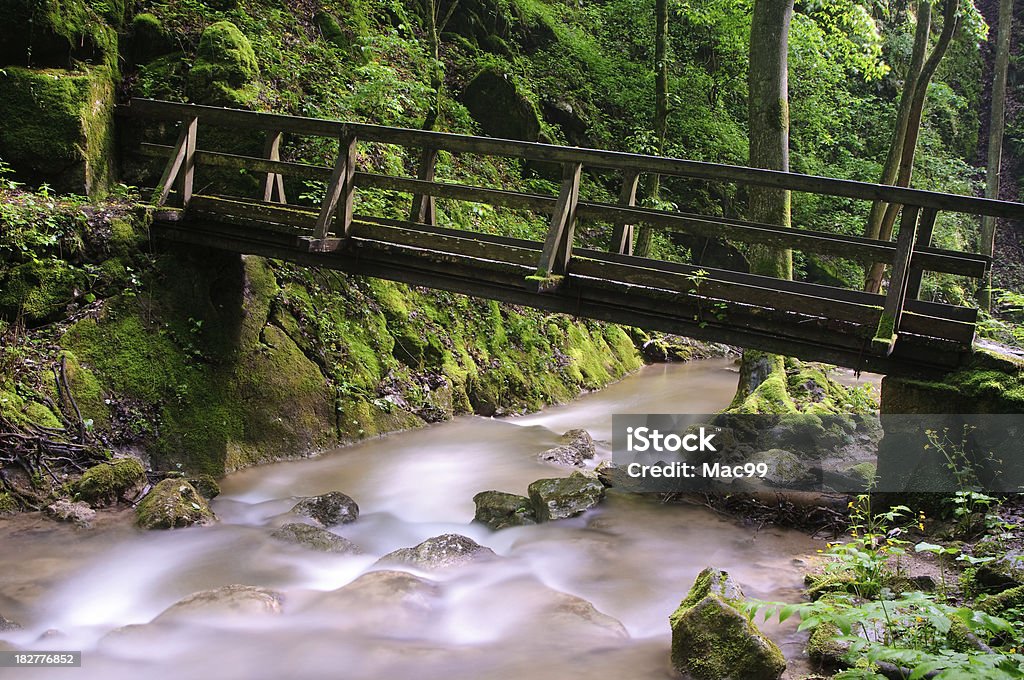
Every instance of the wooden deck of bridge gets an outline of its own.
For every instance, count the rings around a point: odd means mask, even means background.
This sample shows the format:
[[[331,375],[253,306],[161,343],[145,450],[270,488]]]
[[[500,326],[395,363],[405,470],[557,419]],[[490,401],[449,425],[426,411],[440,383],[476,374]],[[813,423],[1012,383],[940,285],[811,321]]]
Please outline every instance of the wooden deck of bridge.
[[[676,159],[135,99],[120,112],[141,127],[176,124],[180,129],[175,145],[142,143],[130,151],[166,161],[154,195],[154,228],[162,238],[292,261],[730,344],[882,373],[925,374],[956,368],[972,345],[977,317],[975,309],[917,299],[924,271],[982,278],[991,266],[988,257],[929,246],[938,211],[1024,219],[1024,205],[841,180]],[[887,242],[636,206],[637,183],[645,172],[898,204],[902,206],[897,241]],[[890,266],[888,290],[881,294],[636,257],[632,254],[633,228],[639,224],[701,236],[764,244]],[[560,164],[563,177],[558,195],[531,194],[441,181],[434,176],[439,151],[484,155]],[[442,227],[437,224],[437,197],[550,214],[548,234],[544,242]],[[405,177],[358,170],[357,144],[369,142],[411,147],[420,157],[417,175]],[[195,192],[197,174],[208,169],[244,170],[261,176],[262,197],[207,195]],[[198,125],[266,134],[262,158],[197,148]],[[333,167],[285,161],[279,155],[284,134],[337,140],[339,150]],[[398,220],[354,213],[356,192],[369,187],[411,194],[410,219]],[[583,168],[621,172],[620,202],[612,204],[580,200],[580,185]],[[284,176],[326,183],[326,196],[317,208],[287,203]],[[574,234],[582,219],[614,224],[607,250],[580,247]]]

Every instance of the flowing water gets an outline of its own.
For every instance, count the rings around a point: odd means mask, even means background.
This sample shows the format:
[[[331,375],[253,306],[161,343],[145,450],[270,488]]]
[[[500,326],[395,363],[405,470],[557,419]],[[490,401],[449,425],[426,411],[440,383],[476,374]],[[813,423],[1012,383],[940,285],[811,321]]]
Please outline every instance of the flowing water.
[[[28,515],[0,522],[0,612],[26,627],[0,636],[21,649],[84,650],[82,669],[0,671],[0,675],[83,680],[140,677],[174,680],[197,678],[283,679],[520,678],[671,678],[668,617],[705,565],[729,570],[751,598],[796,601],[806,560],[821,544],[796,531],[744,525],[700,507],[662,504],[655,499],[611,492],[600,507],[572,520],[493,532],[472,522],[474,493],[491,488],[521,494],[534,479],[570,474],[536,460],[567,428],[586,427],[598,442],[598,460],[608,457],[612,412],[709,412],[725,406],[737,380],[729,360],[710,360],[688,364],[651,366],[604,390],[534,415],[507,419],[470,417],[365,442],[315,458],[268,465],[229,475],[212,507],[221,520],[215,526],[146,533],[132,528],[130,511],[107,515],[90,531]],[[356,499],[362,511],[357,522],[333,529],[365,549],[358,557],[322,554],[268,538],[274,527],[287,522],[295,498],[339,489]],[[380,555],[443,533],[461,533],[495,550],[499,558],[438,573],[417,573],[437,586],[393,576],[339,590],[369,570]],[[232,584],[256,585],[282,593],[283,607],[279,614],[214,612],[152,620],[178,600],[194,592]],[[789,623],[765,629],[799,668],[804,641]]]

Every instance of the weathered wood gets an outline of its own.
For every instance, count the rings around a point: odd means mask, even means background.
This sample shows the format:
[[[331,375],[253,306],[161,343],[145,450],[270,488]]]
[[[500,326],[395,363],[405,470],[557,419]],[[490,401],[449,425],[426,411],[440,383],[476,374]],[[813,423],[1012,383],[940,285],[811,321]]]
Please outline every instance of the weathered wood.
[[[627,255],[633,255],[633,239],[634,225],[620,218],[615,221],[609,251]],[[623,171],[623,181],[620,193],[619,205],[626,207],[631,207],[635,206],[638,183],[640,174],[635,168]]]
[[[153,204],[161,206],[165,204],[172,188],[177,182],[177,178],[185,158],[187,138],[189,133],[188,126],[183,125],[176,143],[170,150],[170,158],[163,171],[152,199]]]
[[[286,206],[274,203],[264,203],[240,200],[230,198],[195,195],[187,213],[210,219],[225,218],[234,218],[248,224],[256,233],[265,225],[283,225],[309,231],[315,228],[317,213],[311,209],[294,206]]]
[[[206,123],[234,128],[280,131],[305,135],[338,136],[354,135],[363,140],[404,146],[431,147],[449,151],[496,155],[562,163],[581,163],[589,166],[622,170],[636,169],[641,172],[731,182],[814,193],[822,193],[864,200],[915,205],[943,210],[1024,220],[1024,205],[1009,202],[799,174],[627,153],[565,147],[538,143],[475,137],[456,134],[359,124],[142,99],[132,99],[129,106],[119,108],[120,115],[177,121],[196,114]]]
[[[326,194],[314,227],[316,238],[323,239],[327,237],[332,219],[337,223],[336,232],[343,237],[347,237],[352,215],[353,187],[356,141],[354,137],[339,139],[339,148],[337,160],[326,188]]]
[[[198,117],[191,117],[186,124],[186,135],[184,147],[184,155],[179,175],[178,200],[180,207],[187,208],[192,197],[195,171],[195,163]]]
[[[564,275],[570,259],[574,237],[577,207],[582,167],[579,163],[567,164],[563,167],[563,179],[561,189],[552,215],[548,232],[541,254],[536,275],[540,279]]]
[[[435,202],[435,197],[430,194],[418,193],[413,196],[410,214],[410,221],[421,224],[436,225]],[[418,180],[425,182],[433,182],[435,174],[435,169],[438,150],[434,148],[425,148],[421,153],[418,170]]]
[[[887,355],[891,354],[899,334],[905,299],[909,265],[915,244],[918,216],[920,212],[920,207],[904,205],[901,211],[901,222],[896,251],[892,264],[889,283],[884,307],[879,318],[877,330],[872,341],[872,351]]]
[[[460,200],[516,209],[524,209],[548,213],[552,212],[557,199],[552,196],[543,196],[495,189],[483,188],[444,182],[427,182],[417,179],[372,173],[356,172],[356,179],[357,186],[390,190],[406,193],[422,193],[441,198]]]
[[[930,208],[925,208],[921,214],[915,248],[922,245],[926,247],[930,246],[937,215],[937,210]],[[916,251],[911,257],[906,293],[907,299],[919,299],[924,269],[919,263]]]
[[[256,157],[197,149],[196,154],[196,165],[200,167],[213,167],[250,170],[254,172],[273,173],[305,179],[326,181],[331,177],[332,167],[282,161],[274,161]],[[138,154],[146,157],[165,158],[170,156],[175,147],[166,145],[143,143],[138,148]]]
[[[283,176],[279,173],[267,172],[264,183],[263,201],[268,202],[275,201],[283,204],[287,202],[284,189]],[[263,157],[271,161],[280,161],[280,146],[283,134],[281,131],[267,131]]]

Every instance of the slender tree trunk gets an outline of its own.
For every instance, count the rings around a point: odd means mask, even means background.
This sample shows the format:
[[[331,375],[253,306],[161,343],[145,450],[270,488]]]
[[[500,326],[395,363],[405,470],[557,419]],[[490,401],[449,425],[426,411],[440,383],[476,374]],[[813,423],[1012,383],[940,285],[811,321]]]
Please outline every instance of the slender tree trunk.
[[[959,17],[959,0],[945,0],[943,27],[936,45],[923,66],[913,96],[895,186],[909,187],[912,176],[913,165],[928,86],[952,39]],[[896,204],[888,204],[885,209],[880,226],[878,238],[882,240],[890,240],[900,206]],[[865,285],[865,290],[869,292],[879,292],[885,267],[884,263],[876,263],[870,268]]]
[[[433,89],[433,99],[424,120],[423,130],[434,130],[440,122],[442,101],[444,86],[444,74],[440,52],[440,34],[444,29],[458,5],[459,0],[452,0],[444,16],[440,18],[438,0],[424,0],[424,8],[428,46],[432,63],[430,69],[431,88]]]
[[[748,78],[749,166],[784,171],[789,171],[788,39],[788,35],[794,7],[794,0],[755,0],[751,29]],[[760,387],[771,380],[779,382],[780,395],[786,400],[784,366],[780,356],[746,350],[743,355],[740,370],[740,379],[732,406],[741,408]],[[752,187],[749,194],[749,217],[754,221],[790,227],[790,192],[776,189]],[[753,245],[746,250],[752,273],[788,279],[792,279],[792,250]],[[763,404],[755,398],[756,408],[783,408],[783,404]]]
[[[991,114],[988,144],[985,197],[995,199],[999,198],[1000,171],[1005,118],[1006,85],[1009,59],[1013,0],[1001,0],[998,19],[998,30],[993,77]],[[996,217],[984,216],[981,223],[980,242],[981,252],[990,256],[994,254],[996,226]],[[991,290],[992,282],[991,272],[978,293],[978,299],[983,309],[991,310]]]
[[[918,4],[914,43],[911,59],[903,85],[895,127],[889,148],[880,183],[890,185],[894,183],[897,177],[910,115],[911,106],[919,80],[927,49],[931,25],[931,4],[929,0],[923,0]],[[884,202],[879,201],[872,204],[865,236],[872,239],[878,239],[884,212],[887,206]]]
[[[668,9],[668,0],[655,0],[655,111],[654,126],[657,142],[656,151],[658,155],[663,155],[667,131],[668,109],[668,60],[667,51],[669,14]],[[637,256],[645,257],[649,255],[652,231],[648,225],[641,225],[638,231],[636,245],[634,251]],[[647,195],[656,202],[660,197],[660,175],[652,174]]]

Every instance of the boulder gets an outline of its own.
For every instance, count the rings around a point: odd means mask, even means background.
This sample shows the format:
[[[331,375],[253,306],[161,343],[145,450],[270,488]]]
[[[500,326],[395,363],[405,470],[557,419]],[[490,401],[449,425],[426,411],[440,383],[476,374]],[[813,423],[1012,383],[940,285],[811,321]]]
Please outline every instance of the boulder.
[[[538,521],[543,522],[576,516],[597,505],[603,499],[604,487],[599,480],[575,471],[570,477],[541,479],[530,484],[528,488],[529,496]]]
[[[209,25],[201,35],[196,60],[188,76],[187,89],[191,100],[199,103],[237,108],[244,108],[254,101],[258,92],[258,81],[260,70],[250,40],[230,21],[220,21]]]
[[[220,616],[247,617],[270,614],[279,614],[282,610],[283,596],[278,592],[255,586],[234,584],[218,588],[197,592],[182,599],[157,616],[152,623],[162,623],[172,621]]]
[[[476,506],[474,520],[480,522],[493,530],[497,530],[513,526],[531,525],[536,524],[536,518],[529,497],[492,490],[477,493],[473,499]]]
[[[585,429],[572,429],[562,435],[560,444],[539,454],[539,458],[546,462],[567,466],[582,467],[585,460],[594,458],[596,452],[594,442],[591,436]]]
[[[436,569],[461,566],[477,560],[497,557],[490,548],[482,546],[469,538],[458,534],[445,534],[430,538],[414,547],[396,550],[381,557],[376,564],[403,564],[422,569]]]
[[[785,659],[780,649],[759,631],[757,627],[737,606],[743,598],[743,593],[727,572],[707,567],[697,577],[689,593],[670,618],[672,634],[671,660],[675,669],[698,680],[779,680],[786,667]]]
[[[167,529],[210,524],[216,519],[203,497],[187,481],[172,478],[161,481],[143,498],[136,509],[137,525],[146,529]]]
[[[46,507],[46,513],[60,521],[71,522],[78,526],[86,528],[90,527],[92,521],[96,515],[96,511],[90,508],[88,504],[80,501],[74,502],[65,499],[61,499]]]
[[[322,593],[309,603],[308,609],[319,615],[332,626],[344,630],[352,630],[361,635],[370,629],[376,635],[400,638],[422,638],[424,629],[428,631],[441,613],[442,589],[439,584],[403,571],[379,570],[364,574],[344,587],[327,593]],[[352,612],[359,612],[359,616],[352,616]]]
[[[349,540],[320,527],[299,523],[289,523],[272,532],[271,536],[276,539],[300,545],[310,549],[322,552],[346,554],[361,554],[362,550]]]
[[[322,495],[304,498],[297,503],[292,509],[292,513],[312,519],[323,526],[330,527],[353,522],[358,518],[359,510],[357,503],[349,496],[340,492],[334,491]]]
[[[134,501],[142,492],[146,483],[145,469],[140,461],[134,458],[126,457],[99,464],[86,470],[76,485],[77,496],[93,507],[104,507],[115,504],[120,501]]]
[[[468,82],[462,96],[463,101],[473,118],[479,123],[481,131],[487,136],[528,141],[538,141],[541,134],[541,117],[534,103],[528,99],[521,93],[510,75],[494,67],[486,67]]]

